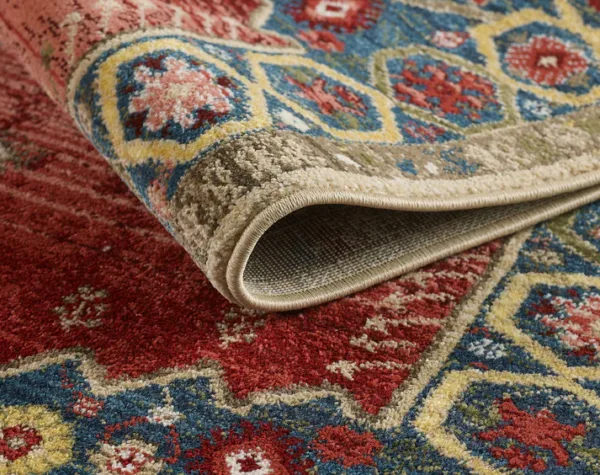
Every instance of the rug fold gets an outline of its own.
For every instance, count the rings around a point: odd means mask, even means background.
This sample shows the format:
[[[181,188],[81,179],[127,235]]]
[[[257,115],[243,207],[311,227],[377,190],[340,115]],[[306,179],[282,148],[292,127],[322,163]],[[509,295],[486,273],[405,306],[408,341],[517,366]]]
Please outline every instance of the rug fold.
[[[600,39],[596,29],[600,21],[575,1],[556,0],[552,9],[534,5],[494,10],[471,8],[450,0],[369,2],[287,1],[248,0],[222,3],[194,0],[131,2],[40,2],[1,0],[0,26],[49,95],[67,109],[81,130],[140,199],[186,249],[222,295],[239,304],[263,310],[290,310],[334,299],[600,199],[600,109],[595,105],[600,97]],[[407,22],[418,27],[419,33],[405,34]]]

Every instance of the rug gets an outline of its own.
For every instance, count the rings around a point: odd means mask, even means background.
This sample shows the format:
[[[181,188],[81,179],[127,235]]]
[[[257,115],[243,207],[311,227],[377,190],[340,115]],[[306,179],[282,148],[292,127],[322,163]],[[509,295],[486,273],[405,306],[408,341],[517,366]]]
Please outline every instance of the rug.
[[[338,298],[573,209],[600,197],[598,145],[600,82],[600,15],[597,0],[285,0],[143,0],[61,0],[52,2],[2,0],[0,28],[48,94],[68,111],[81,130],[135,193],[190,254],[215,287],[230,301],[252,309],[279,311],[306,307]]]
[[[3,48],[0,68],[0,469],[1,475],[141,475],[174,474],[212,475],[359,474],[600,474],[600,260],[600,202],[594,203],[506,239],[489,242],[343,299],[301,311],[269,314],[236,306],[218,293],[184,250],[143,207],[104,160],[24,70],[15,56]]]

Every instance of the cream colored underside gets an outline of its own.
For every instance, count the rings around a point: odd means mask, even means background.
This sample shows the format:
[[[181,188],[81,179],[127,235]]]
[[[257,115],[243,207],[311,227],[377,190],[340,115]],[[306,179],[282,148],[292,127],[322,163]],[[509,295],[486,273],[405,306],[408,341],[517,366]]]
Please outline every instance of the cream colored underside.
[[[114,94],[117,65],[139,53],[137,44],[110,55],[98,69],[107,80],[94,82],[109,108],[103,118],[118,158],[110,162],[135,192],[129,166],[144,160],[197,160],[179,181],[177,191],[162,211],[173,233],[224,296],[243,306],[265,310],[286,310],[305,307],[338,298],[484,242],[507,235],[600,198],[600,108],[592,105],[598,96],[568,97],[552,94],[554,100],[588,106],[567,115],[529,124],[513,118],[507,122],[467,133],[462,140],[418,145],[402,144],[391,113],[393,102],[375,89],[368,90],[381,99],[389,127],[381,134],[363,136],[356,131],[329,131],[334,138],[317,137],[274,127],[263,111],[263,90],[270,87],[266,78],[259,85],[241,78],[253,95],[252,107],[262,119],[244,125],[228,123],[211,139],[203,137],[191,147],[163,140],[132,144],[124,140]],[[146,48],[167,46],[196,54],[203,61],[212,62],[234,77],[238,73],[185,40],[186,35],[200,41],[219,42],[223,41],[168,29],[138,31],[108,40],[79,63],[70,80],[69,101],[71,112],[86,133],[92,133],[84,111],[75,108],[75,94],[83,76],[102,53],[124,42],[154,35],[155,40],[144,43]],[[263,61],[305,62],[300,51],[265,51],[274,56],[262,55],[260,47],[250,55]],[[467,175],[448,167],[447,157],[452,163],[477,164]],[[419,172],[411,177],[397,166],[408,157]],[[525,86],[508,82],[515,91]],[[260,79],[260,67],[254,74]]]
[[[600,198],[600,186],[594,186],[552,197],[521,202],[518,193],[504,198],[516,203],[469,209],[469,201],[386,199],[352,193],[301,192],[268,207],[251,222],[236,245],[227,269],[227,287],[234,299],[242,305],[263,310],[286,310],[314,305],[346,295],[485,242],[514,232],[571,210]],[[432,211],[441,207],[447,211]],[[594,181],[599,177],[587,176]],[[497,203],[503,198],[496,197]]]

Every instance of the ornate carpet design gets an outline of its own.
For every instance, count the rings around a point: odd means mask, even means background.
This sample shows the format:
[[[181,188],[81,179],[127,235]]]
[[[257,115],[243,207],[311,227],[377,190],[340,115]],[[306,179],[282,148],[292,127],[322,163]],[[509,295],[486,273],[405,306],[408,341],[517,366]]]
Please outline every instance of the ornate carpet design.
[[[14,56],[3,49],[0,67],[0,326],[0,474],[104,475],[199,474],[456,474],[594,474],[600,472],[600,258],[600,203],[594,203],[508,238],[487,243],[340,300],[301,311],[268,314],[235,306],[218,293],[186,253],[141,205],[88,142],[27,74]]]
[[[71,1],[50,2],[2,0],[0,27],[49,96],[67,109],[81,130],[134,192],[187,251],[217,289],[230,301],[252,309],[278,311],[306,307],[341,297],[573,209],[600,197],[599,143],[600,55],[600,15],[597,0],[374,0],[252,0],[215,2],[211,0]]]

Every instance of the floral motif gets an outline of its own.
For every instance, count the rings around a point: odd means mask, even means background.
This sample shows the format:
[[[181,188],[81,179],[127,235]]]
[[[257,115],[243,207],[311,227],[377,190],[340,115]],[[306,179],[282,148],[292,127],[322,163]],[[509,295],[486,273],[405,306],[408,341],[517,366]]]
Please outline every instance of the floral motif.
[[[523,445],[527,448],[511,445],[507,447],[495,446],[490,449],[492,456],[498,459],[506,459],[510,468],[524,469],[531,468],[535,473],[543,472],[547,467],[546,461],[533,453],[531,448],[540,448],[551,452],[557,465],[563,467],[568,466],[570,456],[563,443],[572,441],[576,436],[583,436],[586,432],[586,423],[580,423],[574,426],[558,422],[554,414],[545,409],[533,414],[518,408],[512,399],[507,398],[497,402],[500,415],[502,419],[501,427],[485,431],[478,434],[479,439],[492,442],[507,439]]]
[[[584,294],[579,302],[559,296],[553,297],[549,306],[545,307],[545,311],[541,316],[541,322],[548,327],[558,333],[561,342],[577,356],[586,356],[591,359],[596,359],[600,351],[600,296],[593,294]]]
[[[144,122],[145,127],[154,132],[163,128],[171,121],[187,129],[212,118],[224,116],[232,110],[230,82],[217,77],[202,64],[192,69],[186,61],[171,56],[161,61],[165,71],[154,70],[144,65],[136,67],[134,76],[136,81],[143,85],[143,89],[134,95],[128,107],[130,113],[147,112]],[[199,111],[210,112],[205,118]]]
[[[322,460],[327,462],[332,461],[341,463],[344,467],[348,468],[359,465],[374,465],[373,455],[384,447],[370,432],[360,434],[344,426],[335,427],[331,426],[327,426],[320,430],[318,436],[313,443],[313,447],[318,451]]]
[[[166,221],[169,221],[172,217],[172,212],[169,206],[167,196],[167,184],[162,179],[156,179],[151,181],[146,190],[147,196],[153,211],[161,218]]]
[[[494,341],[487,338],[484,338],[480,340],[469,344],[468,349],[470,351],[477,356],[483,357],[487,359],[497,359],[502,357],[506,355],[505,346],[501,343],[494,342]]]
[[[123,441],[120,445],[114,445],[110,443],[103,443],[98,452],[91,456],[90,460],[97,466],[99,475],[155,475],[159,473],[163,466],[163,462],[157,459],[154,455],[156,448],[152,445],[137,440]]]
[[[453,49],[458,47],[465,43],[465,41],[469,38],[469,34],[466,32],[459,32],[439,30],[433,34],[432,39],[433,43],[436,47],[441,48]]]
[[[337,112],[348,113],[358,116],[364,116],[367,108],[362,98],[344,86],[340,85],[336,85],[331,88],[327,86],[327,80],[321,77],[315,78],[311,84],[304,83],[290,76],[286,76],[287,81],[300,89],[299,95],[307,100],[315,102],[322,114],[329,115]]]
[[[200,447],[186,451],[185,456],[189,461],[186,466],[186,470],[201,473],[208,473],[216,475],[224,475],[250,473],[258,475],[277,474],[297,474],[304,473],[314,465],[312,461],[303,458],[304,453],[303,442],[299,439],[290,436],[288,430],[274,427],[268,423],[261,423],[254,425],[249,422],[245,421],[226,431],[219,429],[212,430],[212,438],[201,438]]]
[[[309,44],[313,48],[322,50],[328,52],[340,52],[344,51],[345,46],[343,42],[339,40],[335,34],[329,31],[317,30],[302,30],[298,36]]]
[[[77,415],[82,416],[87,418],[91,418],[96,417],[98,413],[104,406],[104,402],[96,399],[92,397],[84,395],[80,392],[75,395],[76,399],[72,407],[73,412]]]
[[[55,412],[48,411],[45,407],[32,405],[21,407],[14,406],[0,407],[0,475],[29,475],[45,473],[67,463],[72,455],[73,440],[70,427],[62,421],[61,417]]]
[[[515,44],[510,46],[505,55],[505,60],[511,72],[519,77],[530,80],[540,85],[553,87],[563,84],[571,77],[587,70],[589,63],[584,53],[570,44],[553,37],[542,35],[533,36],[526,44]]]
[[[377,21],[382,9],[382,5],[381,0],[298,0],[289,10],[289,12],[297,22],[307,21],[311,27],[318,26],[332,29],[338,31],[353,32],[360,28],[364,29],[368,29]]]
[[[63,297],[63,305],[54,308],[54,312],[59,316],[61,326],[65,331],[69,331],[72,327],[81,326],[89,329],[97,327],[102,324],[102,318],[108,310],[108,305],[103,302],[108,296],[107,291],[94,289],[89,286],[80,286],[76,293]]]
[[[4,428],[0,430],[0,458],[12,462],[28,454],[42,443],[43,439],[37,430],[23,425],[18,425]]]
[[[415,106],[427,109],[442,117],[449,115],[467,116],[470,121],[477,121],[481,119],[484,112],[490,108],[495,110],[499,108],[499,104],[495,97],[495,86],[488,80],[474,73],[451,66],[439,61],[427,62],[422,66],[419,59],[408,59],[404,61],[403,68],[400,73],[390,75],[394,82],[393,86],[397,99]]]

